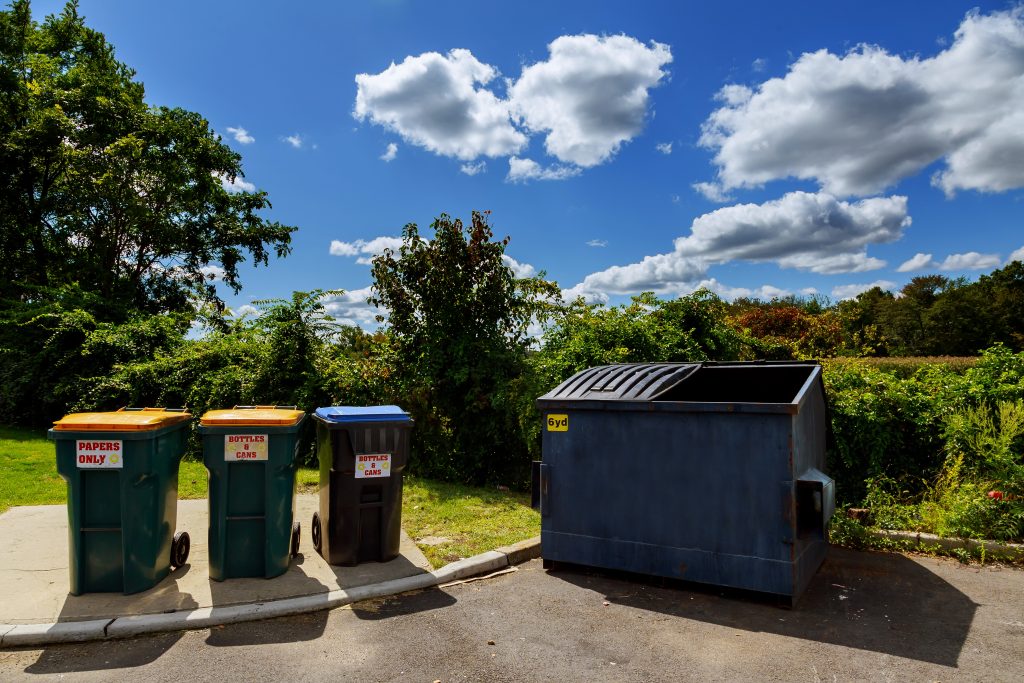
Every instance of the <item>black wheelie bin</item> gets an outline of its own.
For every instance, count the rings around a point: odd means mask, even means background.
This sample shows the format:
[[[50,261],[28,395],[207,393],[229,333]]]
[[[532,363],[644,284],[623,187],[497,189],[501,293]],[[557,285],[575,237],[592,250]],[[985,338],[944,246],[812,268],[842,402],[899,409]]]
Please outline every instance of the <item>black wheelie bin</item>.
[[[314,415],[317,426],[317,448],[320,476],[319,512],[314,514],[311,531],[314,546],[331,565],[354,565],[366,561],[385,562],[398,556],[400,551],[402,484],[403,474],[408,458],[412,418],[397,405],[363,407],[343,406],[317,408]]]

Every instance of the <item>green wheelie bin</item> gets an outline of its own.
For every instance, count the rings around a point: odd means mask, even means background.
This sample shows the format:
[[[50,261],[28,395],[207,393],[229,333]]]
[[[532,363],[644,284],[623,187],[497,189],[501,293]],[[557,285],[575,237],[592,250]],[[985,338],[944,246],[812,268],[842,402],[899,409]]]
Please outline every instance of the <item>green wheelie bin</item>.
[[[209,473],[209,574],[216,582],[231,578],[254,577],[274,578],[287,571],[290,560],[299,553],[300,525],[294,521],[294,497],[298,442],[305,414],[294,406],[237,406],[233,409],[209,411],[202,416],[198,430],[202,437],[204,463]]]
[[[70,593],[76,595],[92,592],[136,593],[153,587],[169,574],[171,567],[181,567],[187,560],[191,542],[187,533],[175,531],[179,463],[184,452],[191,415],[182,409],[124,408],[115,412],[77,413],[62,417],[47,434],[55,443],[58,474],[68,483],[67,505],[70,566]]]

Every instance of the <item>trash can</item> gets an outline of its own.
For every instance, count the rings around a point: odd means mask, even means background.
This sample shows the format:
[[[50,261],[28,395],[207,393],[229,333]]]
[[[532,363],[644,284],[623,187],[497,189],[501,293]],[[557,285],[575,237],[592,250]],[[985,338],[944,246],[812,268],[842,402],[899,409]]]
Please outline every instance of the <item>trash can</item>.
[[[190,544],[188,533],[175,531],[179,463],[185,449],[190,414],[181,409],[124,408],[115,412],[72,413],[55,422],[47,437],[55,442],[58,474],[68,483],[67,503],[71,593],[108,592],[138,593],[154,586],[170,573],[170,568],[182,566],[188,559]]]
[[[799,597],[825,557],[827,524],[834,510],[834,483],[825,473],[826,405],[820,365],[812,362],[757,362],[749,363],[636,364],[596,367],[579,373],[536,401],[543,418],[540,494],[542,556],[546,563],[563,562],[674,578],[775,594],[793,601]]]
[[[202,416],[198,430],[202,437],[204,463],[209,473],[209,575],[216,581],[244,577],[276,577],[287,571],[290,559],[298,554],[300,538],[300,524],[294,520],[294,496],[299,434],[306,414],[294,406],[237,406],[229,410],[212,410]]]
[[[409,440],[413,422],[409,415],[396,405],[366,407],[339,406],[318,408],[313,415],[317,425],[317,449],[320,477],[319,511],[313,515],[311,533],[314,546],[331,565],[354,565],[366,561],[386,562],[400,555],[402,480],[409,453]]]

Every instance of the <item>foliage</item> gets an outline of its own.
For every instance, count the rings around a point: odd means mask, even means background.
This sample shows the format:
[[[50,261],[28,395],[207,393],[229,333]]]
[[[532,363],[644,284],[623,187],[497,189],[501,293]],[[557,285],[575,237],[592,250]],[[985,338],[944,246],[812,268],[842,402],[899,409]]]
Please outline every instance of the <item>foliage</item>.
[[[632,298],[631,304],[614,307],[586,304],[581,297],[558,312],[545,332],[543,345],[537,365],[553,386],[581,370],[598,365],[638,362],[675,362],[713,360],[734,360],[740,356],[745,339],[725,322],[725,303],[709,290],[700,290],[692,294],[672,300],[661,300],[649,292]]]
[[[469,227],[443,213],[432,224],[434,239],[423,239],[416,224],[406,224],[399,253],[388,250],[373,260],[374,294],[369,303],[388,309],[387,329],[391,337],[394,387],[417,422],[411,470],[419,474],[457,482],[522,484],[528,476],[529,445],[525,440],[517,410],[523,405],[520,380],[527,368],[528,327],[537,316],[544,315],[557,296],[556,287],[539,277],[517,279],[501,259],[508,240],[494,241],[486,213],[473,212]]]
[[[731,323],[760,342],[759,348],[765,351],[764,357],[771,359],[826,358],[837,356],[843,348],[842,324],[837,312],[830,310],[811,312],[807,308],[784,302],[773,302],[767,305],[750,306],[730,319]]]
[[[25,297],[22,286],[59,287],[75,283],[109,303],[93,313],[101,318],[124,309],[152,312],[191,310],[194,296],[218,303],[206,266],[217,263],[222,280],[238,292],[240,285],[238,267],[248,254],[256,264],[267,264],[269,254],[286,255],[293,228],[259,217],[270,205],[265,192],[229,191],[222,185],[242,176],[240,156],[223,143],[200,115],[177,108],[151,107],[144,102],[144,88],[130,68],[117,60],[103,34],[87,27],[73,2],[41,24],[32,21],[29,1],[17,0],[0,17],[0,169],[0,298]]]

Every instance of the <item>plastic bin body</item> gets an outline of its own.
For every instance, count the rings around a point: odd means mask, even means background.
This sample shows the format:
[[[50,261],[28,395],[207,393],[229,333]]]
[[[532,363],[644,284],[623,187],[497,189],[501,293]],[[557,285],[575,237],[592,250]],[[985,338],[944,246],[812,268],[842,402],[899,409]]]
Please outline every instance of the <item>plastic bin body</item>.
[[[827,547],[825,531],[834,506],[834,484],[824,473],[826,410],[820,365],[807,363],[708,364],[698,365],[640,365],[597,368],[581,373],[538,401],[544,420],[541,473],[542,555],[544,559],[668,577],[775,594],[795,601],[823,561]]]
[[[202,416],[198,430],[202,437],[204,463],[209,473],[209,571],[211,579],[221,581],[231,578],[254,577],[273,578],[286,572],[290,564],[294,511],[295,474],[298,466],[297,453],[300,432],[306,413],[295,409],[279,409],[272,407],[237,407],[230,410],[210,411]]]
[[[69,487],[67,495],[70,589],[72,595],[94,592],[137,593],[153,587],[169,574],[172,542],[175,530],[179,464],[185,449],[189,414],[178,411],[121,411],[113,413],[84,413],[68,415],[48,431],[48,437],[55,441],[57,470]],[[82,457],[97,459],[104,454],[104,466],[79,466],[80,449],[82,445],[95,446],[80,450]],[[110,456],[118,454],[121,467],[109,467]]]
[[[396,406],[355,407],[318,408],[315,414],[320,478],[319,518],[322,529],[321,555],[331,564],[350,566],[367,561],[385,562],[398,556],[400,551],[402,491],[403,473],[408,460],[410,435],[413,423],[409,415]],[[379,472],[380,476],[356,477],[360,467],[383,462],[378,458],[360,464],[360,457],[387,455],[387,474],[382,467],[371,472]]]

